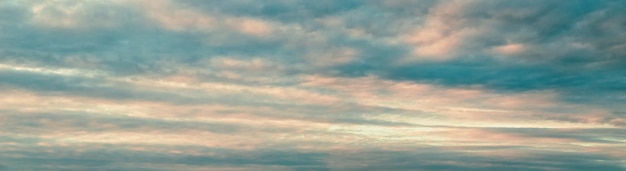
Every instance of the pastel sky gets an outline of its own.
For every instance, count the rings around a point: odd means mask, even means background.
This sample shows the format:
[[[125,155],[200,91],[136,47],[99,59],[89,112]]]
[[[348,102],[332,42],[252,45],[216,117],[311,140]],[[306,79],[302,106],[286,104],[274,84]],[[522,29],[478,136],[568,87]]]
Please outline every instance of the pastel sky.
[[[626,171],[626,0],[230,0],[0,0],[0,170],[14,171],[109,170],[176,171],[182,170],[349,171],[407,170],[426,171]]]

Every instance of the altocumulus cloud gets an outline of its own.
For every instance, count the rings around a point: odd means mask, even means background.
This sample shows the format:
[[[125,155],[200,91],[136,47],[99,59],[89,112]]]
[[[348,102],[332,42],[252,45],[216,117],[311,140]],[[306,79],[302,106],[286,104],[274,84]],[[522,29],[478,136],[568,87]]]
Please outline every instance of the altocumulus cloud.
[[[556,1],[437,0],[291,1],[112,0],[108,1],[74,0],[5,0],[0,3],[0,164],[0,170],[535,170],[626,170],[626,106],[626,32],[626,2],[617,0],[595,1]]]

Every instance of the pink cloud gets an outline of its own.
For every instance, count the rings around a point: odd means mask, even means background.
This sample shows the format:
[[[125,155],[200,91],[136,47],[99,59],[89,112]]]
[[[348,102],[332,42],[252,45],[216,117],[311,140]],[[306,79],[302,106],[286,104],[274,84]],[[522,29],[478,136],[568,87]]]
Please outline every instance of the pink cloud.
[[[145,13],[152,19],[160,24],[167,29],[180,31],[189,30],[201,30],[205,31],[226,30],[226,31],[235,30],[241,33],[257,36],[266,36],[272,33],[276,24],[260,19],[228,16],[221,14],[207,13],[188,8],[175,3],[169,0],[151,0],[147,1],[144,0],[140,1],[130,1],[125,3],[135,4],[135,6]]]
[[[515,44],[509,44],[498,46],[493,47],[491,50],[491,52],[502,55],[514,55],[519,54],[525,51],[526,50],[526,46],[523,44],[518,44],[513,43]]]
[[[466,7],[476,2],[472,1],[446,1],[431,9],[425,20],[424,25],[417,27],[414,32],[404,35],[402,39],[407,42],[415,46],[413,59],[407,59],[410,60],[417,60],[421,59],[430,60],[448,60],[455,57],[456,55],[465,43],[465,39],[480,33],[482,30],[475,28],[468,28],[464,27],[464,23],[462,18],[463,12]]]

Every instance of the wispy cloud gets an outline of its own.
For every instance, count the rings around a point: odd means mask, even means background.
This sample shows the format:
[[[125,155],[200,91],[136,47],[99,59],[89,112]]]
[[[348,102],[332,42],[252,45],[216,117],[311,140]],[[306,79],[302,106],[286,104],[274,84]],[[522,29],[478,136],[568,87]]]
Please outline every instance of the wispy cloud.
[[[0,2],[0,152],[0,170],[367,170],[625,170],[626,126],[625,55],[626,3],[619,1],[530,1],[518,2],[483,0],[470,1],[404,0],[367,1],[252,1],[146,0],[74,1],[9,0]]]

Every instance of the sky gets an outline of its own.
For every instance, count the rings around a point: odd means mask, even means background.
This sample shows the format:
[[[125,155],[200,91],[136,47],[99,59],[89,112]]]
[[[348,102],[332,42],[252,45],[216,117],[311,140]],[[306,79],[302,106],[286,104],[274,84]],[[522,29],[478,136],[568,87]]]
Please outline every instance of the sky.
[[[424,171],[626,171],[626,9],[626,0],[528,0],[524,1],[482,0],[232,0],[222,1],[190,0],[1,0],[0,5],[0,170],[118,170],[163,171],[175,170],[348,171],[407,170]]]

